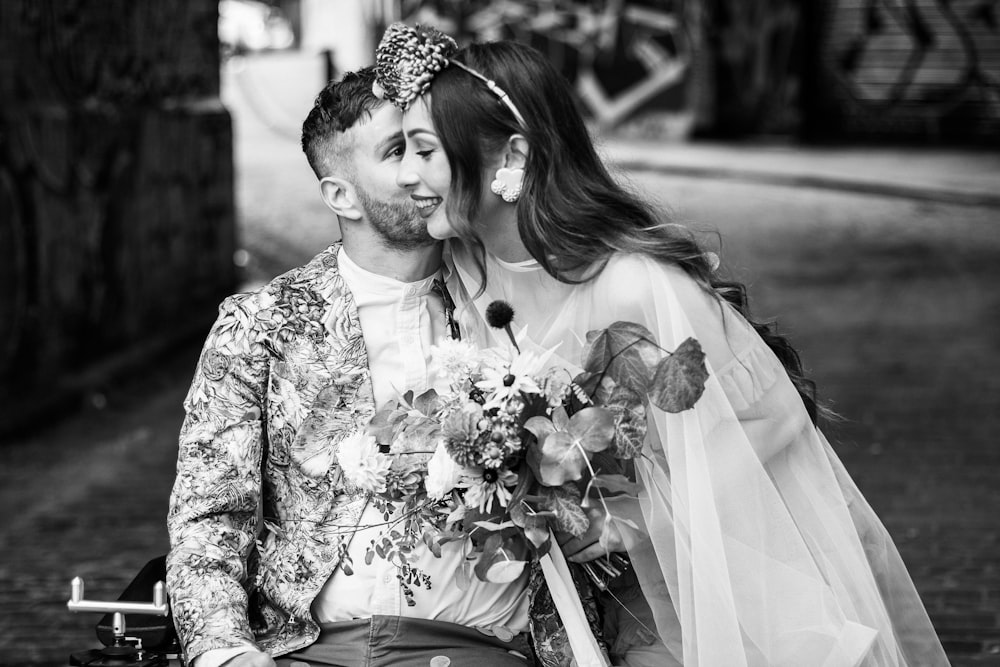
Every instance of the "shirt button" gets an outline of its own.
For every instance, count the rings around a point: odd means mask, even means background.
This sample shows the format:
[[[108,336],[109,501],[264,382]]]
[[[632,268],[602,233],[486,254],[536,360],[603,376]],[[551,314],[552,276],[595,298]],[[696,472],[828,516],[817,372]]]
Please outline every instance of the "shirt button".
[[[392,575],[390,574],[386,574],[383,579],[385,584],[391,583],[392,579]]]

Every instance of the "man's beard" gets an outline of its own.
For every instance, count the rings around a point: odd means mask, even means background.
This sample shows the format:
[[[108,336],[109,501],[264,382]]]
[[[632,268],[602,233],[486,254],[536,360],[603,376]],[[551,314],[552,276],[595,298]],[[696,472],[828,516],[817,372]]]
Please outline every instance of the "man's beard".
[[[406,204],[378,201],[368,195],[363,189],[356,187],[356,191],[375,232],[389,248],[399,250],[411,250],[426,247],[433,244],[437,241],[429,235],[425,224],[419,215],[416,206],[411,202]]]

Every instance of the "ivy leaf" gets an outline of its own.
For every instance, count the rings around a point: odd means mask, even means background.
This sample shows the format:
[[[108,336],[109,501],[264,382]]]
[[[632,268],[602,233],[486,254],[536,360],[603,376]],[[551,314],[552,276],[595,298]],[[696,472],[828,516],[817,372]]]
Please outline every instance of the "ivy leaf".
[[[589,526],[589,519],[581,506],[581,496],[579,491],[573,484],[565,484],[561,486],[545,487],[541,489],[544,505],[555,513],[555,518],[559,529],[569,533],[576,537],[582,536]]]
[[[705,355],[698,341],[692,338],[688,338],[680,344],[674,353],[659,363],[655,371],[650,392],[650,399],[653,404],[669,413],[678,413],[691,408],[702,395],[708,374],[705,364]]]
[[[439,396],[435,390],[432,388],[416,397],[413,403],[414,408],[426,416],[431,416],[437,408],[439,401]]]
[[[587,452],[597,452],[602,451],[610,445],[615,433],[615,418],[612,412],[603,408],[595,407],[590,407],[582,409],[571,417],[567,426],[567,430],[573,437],[574,442],[579,443]]]
[[[645,404],[642,396],[628,387],[620,386],[614,389],[603,406],[615,415],[614,434],[612,453],[618,458],[634,458],[640,456],[647,429]]]
[[[644,395],[648,391],[651,375],[650,370],[660,359],[662,354],[651,332],[643,326],[634,322],[618,321],[603,330],[590,331],[587,335],[587,345],[584,351],[584,369],[591,372],[608,375],[614,378],[618,384],[623,384]]]

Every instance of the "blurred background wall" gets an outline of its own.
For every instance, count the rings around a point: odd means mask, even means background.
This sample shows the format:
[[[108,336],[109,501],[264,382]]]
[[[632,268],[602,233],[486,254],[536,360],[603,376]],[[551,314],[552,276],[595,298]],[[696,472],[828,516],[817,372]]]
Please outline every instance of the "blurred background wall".
[[[1000,29],[996,0],[579,0],[274,0],[301,30],[303,49],[332,49],[339,67],[349,70],[371,62],[372,49],[387,24],[395,20],[433,24],[462,40],[514,39],[530,43],[545,52],[575,84],[584,107],[600,126],[667,138],[693,136],[732,137],[780,134],[815,141],[886,141],[1000,144]]]
[[[0,413],[0,426],[27,419],[30,407],[67,396],[111,368],[133,365],[174,340],[204,330],[220,297],[236,288],[233,139],[230,116],[220,103],[220,65],[233,60],[234,78],[271,126],[294,140],[312,97],[328,77],[369,64],[384,27],[394,20],[431,23],[465,41],[512,38],[537,46],[575,84],[582,107],[597,129],[621,136],[673,141],[775,137],[784,142],[874,143],[1000,147],[1000,31],[995,0],[290,0],[6,0],[0,4],[0,401],[11,407]],[[316,74],[301,78],[301,94],[284,94],[290,83],[272,84],[291,70]]]
[[[232,133],[229,114],[219,102],[220,60],[217,31],[218,3],[211,0],[5,0],[0,6],[0,319],[0,429],[46,414],[46,404],[72,397],[74,387],[112,367],[134,365],[181,338],[205,331],[220,298],[235,288]]]

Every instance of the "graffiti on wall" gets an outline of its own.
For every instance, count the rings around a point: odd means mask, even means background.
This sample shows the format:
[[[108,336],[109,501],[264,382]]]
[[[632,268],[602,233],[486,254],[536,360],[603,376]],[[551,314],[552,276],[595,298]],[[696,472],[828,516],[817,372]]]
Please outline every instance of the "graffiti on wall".
[[[584,2],[567,0],[536,0],[508,1],[403,0],[382,20],[385,25],[392,20],[434,25],[464,41],[482,41],[512,39],[530,44],[543,52],[575,86],[585,110],[602,126],[614,126],[642,110],[657,109],[680,111],[690,108],[693,103],[684,88],[690,81],[697,42],[695,3],[683,0],[670,0]]]
[[[710,63],[711,100],[705,102],[706,113],[711,117],[703,119],[715,134],[731,136],[764,132],[794,132],[799,122],[800,87],[802,58],[802,8],[799,0],[702,0],[704,47],[703,52]]]
[[[829,35],[826,67],[840,86],[838,101],[849,124],[860,130],[892,124],[903,131],[950,136],[1000,131],[1000,0],[840,0],[827,18]]]

